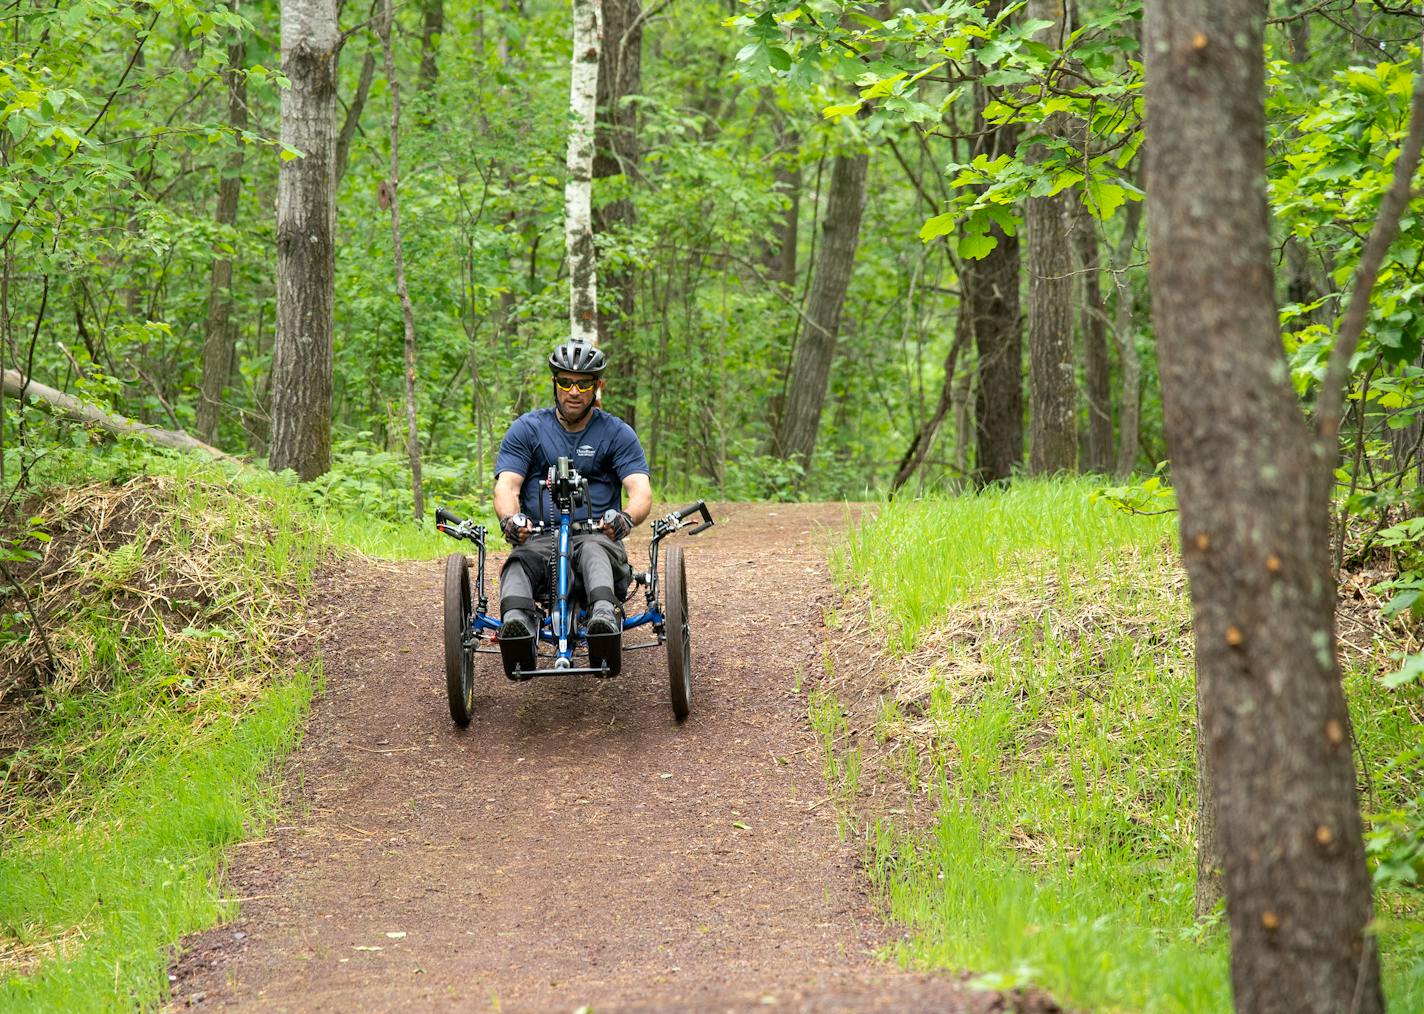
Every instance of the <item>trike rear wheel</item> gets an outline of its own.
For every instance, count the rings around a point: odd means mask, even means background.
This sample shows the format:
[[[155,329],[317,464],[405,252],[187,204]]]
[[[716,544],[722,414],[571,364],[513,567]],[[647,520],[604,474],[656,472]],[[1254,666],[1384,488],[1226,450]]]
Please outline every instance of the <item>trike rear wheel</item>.
[[[689,716],[692,691],[692,666],[685,568],[682,547],[671,547],[666,552],[665,586],[666,592],[665,622],[671,704],[677,721],[685,720]]]
[[[468,564],[462,552],[449,555],[446,562],[444,590],[444,637],[447,692],[450,714],[455,723],[462,727],[468,726],[474,711],[475,648],[471,634],[472,614]]]

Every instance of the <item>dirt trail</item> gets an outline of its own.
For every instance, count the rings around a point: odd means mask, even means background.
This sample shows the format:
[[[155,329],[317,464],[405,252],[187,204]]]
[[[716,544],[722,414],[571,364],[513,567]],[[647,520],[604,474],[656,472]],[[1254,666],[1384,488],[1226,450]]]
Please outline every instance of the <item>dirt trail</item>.
[[[230,1006],[278,1011],[428,1009],[501,1010],[720,1010],[771,1007],[806,1010],[993,1010],[998,998],[964,989],[951,979],[902,974],[870,953],[886,936],[856,865],[856,844],[839,840],[803,698],[791,692],[797,669],[818,666],[817,633],[831,588],[824,561],[825,529],[844,524],[842,505],[732,506],[717,510],[718,527],[687,542],[695,680],[692,718],[677,726],[668,704],[665,657],[660,651],[633,652],[616,680],[510,684],[493,665],[480,669],[475,721],[462,733],[448,720],[441,658],[441,563],[345,566],[325,579],[313,616],[326,666],[327,691],[315,706],[305,744],[289,766],[290,816],[268,839],[239,849],[230,876],[232,893],[246,898],[239,921],[190,939],[174,971],[174,1008]],[[646,528],[632,556],[646,561]]]

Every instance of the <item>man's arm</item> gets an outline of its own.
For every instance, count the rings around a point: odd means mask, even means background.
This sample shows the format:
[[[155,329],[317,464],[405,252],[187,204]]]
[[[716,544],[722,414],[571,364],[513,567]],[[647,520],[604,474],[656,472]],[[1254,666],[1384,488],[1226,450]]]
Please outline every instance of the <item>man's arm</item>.
[[[650,514],[652,503],[652,496],[649,475],[642,473],[636,473],[627,476],[622,483],[625,499],[625,511],[629,516],[634,526],[641,524]]]
[[[494,492],[494,508],[502,528],[506,520],[520,512],[520,494],[525,477],[507,470],[497,475]],[[526,527],[517,534],[517,543],[522,544],[529,536],[530,528]]]

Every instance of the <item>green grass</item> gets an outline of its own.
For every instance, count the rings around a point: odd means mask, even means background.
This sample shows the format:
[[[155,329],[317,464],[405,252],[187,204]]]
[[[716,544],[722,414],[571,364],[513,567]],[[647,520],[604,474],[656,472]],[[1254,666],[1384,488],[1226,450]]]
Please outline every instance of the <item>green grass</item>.
[[[955,497],[892,502],[871,523],[854,530],[844,550],[832,558],[841,579],[867,585],[877,607],[886,611],[894,621],[893,645],[904,650],[913,645],[921,631],[936,624],[953,605],[1003,583],[1009,558],[1024,588],[1051,578],[1061,581],[1106,552],[1127,545],[1152,545],[1176,532],[1172,517],[1135,517],[1084,502],[1093,487],[1084,481],[1057,478]]]
[[[206,727],[182,729],[182,745],[153,750],[140,771],[110,781],[108,793],[86,797],[84,809],[29,829],[7,844],[0,862],[0,925],[12,944],[47,959],[32,976],[12,976],[0,985],[0,1009],[73,1011],[151,1008],[166,994],[169,950],[184,934],[204,929],[236,913],[236,904],[223,901],[216,887],[227,847],[262,829],[277,804],[274,765],[295,743],[316,684],[311,671],[302,670],[266,690],[243,714],[214,716]]]
[[[943,500],[889,504],[856,531],[836,563],[846,585],[867,588],[877,621],[892,652],[932,646],[942,659],[917,702],[882,701],[875,737],[895,744],[896,776],[926,802],[927,825],[883,818],[864,826],[867,867],[891,917],[911,931],[891,952],[906,965],[976,970],[987,987],[1040,984],[1070,1007],[1159,1012],[1225,1011],[1231,1009],[1224,930],[1216,919],[1198,923],[1193,911],[1195,792],[1190,614],[1185,587],[1175,575],[1174,517],[1130,517],[1088,501],[1089,483],[1055,479]],[[1380,901],[1387,988],[1397,1009],[1424,1009],[1418,896],[1387,895]],[[1420,738],[1399,700],[1365,672],[1348,680],[1362,754],[1373,768]],[[1374,778],[1379,804],[1389,804],[1410,789],[1408,771]],[[838,710],[821,702],[810,714],[830,751]],[[952,609],[959,621],[953,640],[939,634]]]
[[[53,453],[36,472],[47,492],[37,507],[59,546],[68,543],[76,589],[63,610],[46,617],[59,668],[34,702],[39,735],[0,764],[0,1009],[76,1010],[156,1007],[166,994],[169,954],[181,937],[235,915],[237,904],[222,900],[219,877],[229,845],[261,832],[276,810],[280,761],[297,742],[320,677],[320,663],[292,663],[281,644],[321,562],[335,547],[393,559],[442,556],[453,545],[428,523],[421,528],[350,514],[285,476],[122,445],[104,452]],[[138,521],[132,536],[103,546],[87,535],[95,526],[84,505],[109,497]],[[134,605],[133,587],[161,590],[173,611]],[[7,636],[28,637],[27,621]]]

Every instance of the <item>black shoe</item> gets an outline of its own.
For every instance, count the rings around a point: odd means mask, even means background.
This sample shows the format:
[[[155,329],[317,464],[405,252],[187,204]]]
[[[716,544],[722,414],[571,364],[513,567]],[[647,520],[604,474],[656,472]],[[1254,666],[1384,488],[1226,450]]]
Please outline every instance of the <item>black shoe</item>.
[[[612,603],[601,601],[594,604],[586,629],[590,667],[606,667],[607,676],[617,676],[621,669],[621,624]]]
[[[587,632],[590,636],[597,635],[604,635],[618,633],[621,629],[616,613],[611,603],[605,601],[601,601],[594,604],[587,628]]]
[[[511,609],[504,615],[500,632],[501,638],[518,639],[532,636],[532,617],[527,613],[521,610]]]
[[[529,614],[521,610],[511,609],[503,613],[501,629],[497,638],[506,675],[512,679],[528,678],[521,675],[537,668],[536,649],[537,640],[535,636],[536,622]]]

